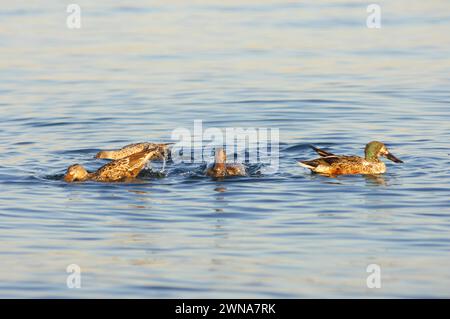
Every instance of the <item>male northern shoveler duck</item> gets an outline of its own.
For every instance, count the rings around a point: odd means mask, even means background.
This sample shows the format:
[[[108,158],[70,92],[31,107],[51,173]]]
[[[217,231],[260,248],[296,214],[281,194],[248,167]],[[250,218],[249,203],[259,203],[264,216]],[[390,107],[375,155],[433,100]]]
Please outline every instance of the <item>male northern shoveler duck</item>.
[[[115,160],[123,158],[139,152],[141,152],[147,149],[151,149],[158,148],[161,154],[167,154],[168,149],[168,145],[172,144],[174,143],[164,143],[160,144],[156,143],[143,142],[141,143],[135,143],[127,145],[117,150],[107,150],[101,151],[96,154],[95,158],[104,159],[110,159]]]
[[[206,175],[209,176],[214,177],[237,176],[245,176],[246,172],[245,167],[241,164],[230,164],[226,163],[226,154],[223,148],[219,148],[215,150],[215,160],[214,164],[210,167],[206,169]]]
[[[356,174],[368,174],[372,175],[386,173],[386,165],[379,158],[380,155],[396,163],[404,163],[402,161],[389,152],[386,146],[382,142],[372,141],[365,146],[365,158],[354,156],[336,155],[313,146],[312,147],[321,157],[316,159],[305,161],[298,161],[299,165],[307,168],[316,173],[333,176],[337,175]]]
[[[160,150],[156,147],[151,149],[146,149],[140,152],[135,153],[123,158],[111,162],[99,168],[96,172],[90,173],[82,166],[78,164],[73,165],[68,168],[64,178],[65,182],[84,181],[89,180],[101,182],[116,182],[135,178],[144,167],[149,160],[156,157],[161,156]]]

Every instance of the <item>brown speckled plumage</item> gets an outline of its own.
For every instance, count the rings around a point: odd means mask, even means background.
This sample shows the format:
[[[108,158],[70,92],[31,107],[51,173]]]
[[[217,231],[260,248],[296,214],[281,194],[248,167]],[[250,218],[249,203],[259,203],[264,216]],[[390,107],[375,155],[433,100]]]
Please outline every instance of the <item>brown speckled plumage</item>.
[[[159,155],[159,151],[156,147],[152,149],[147,149],[143,151],[135,153],[123,158],[116,160],[114,160],[98,169],[96,172],[88,173],[81,165],[77,164],[70,166],[67,170],[64,180],[68,182],[91,180],[101,182],[116,182],[135,178],[144,167],[147,162],[152,158]]]
[[[106,159],[110,159],[115,160],[123,158],[139,152],[141,152],[147,149],[152,149],[157,148],[161,154],[166,154],[168,151],[168,146],[172,143],[165,143],[161,144],[155,143],[143,142],[141,143],[137,143],[129,144],[117,150],[107,150],[101,151],[96,154],[95,158]],[[154,156],[158,157],[157,154]]]
[[[374,141],[367,144],[365,150],[365,158],[355,156],[335,155],[331,153],[315,147],[311,147],[322,157],[306,161],[299,161],[298,164],[309,169],[314,172],[331,176],[353,174],[368,174],[372,175],[386,173],[386,166],[383,162],[379,160],[379,156],[383,156],[397,163],[401,163],[403,162],[389,152],[384,144],[380,142]]]
[[[216,149],[215,159],[215,163],[210,167],[206,169],[206,176],[216,177],[237,176],[246,176],[246,172],[245,167],[241,164],[230,164],[226,163],[226,155],[225,151],[221,148]]]

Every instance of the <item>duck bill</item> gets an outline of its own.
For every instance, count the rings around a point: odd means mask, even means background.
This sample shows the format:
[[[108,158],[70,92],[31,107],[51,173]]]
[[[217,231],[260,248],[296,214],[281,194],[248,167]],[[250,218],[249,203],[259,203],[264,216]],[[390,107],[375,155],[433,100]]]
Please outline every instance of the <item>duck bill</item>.
[[[402,163],[404,162],[393,155],[394,154],[389,153],[387,155],[386,153],[386,158],[396,163]]]

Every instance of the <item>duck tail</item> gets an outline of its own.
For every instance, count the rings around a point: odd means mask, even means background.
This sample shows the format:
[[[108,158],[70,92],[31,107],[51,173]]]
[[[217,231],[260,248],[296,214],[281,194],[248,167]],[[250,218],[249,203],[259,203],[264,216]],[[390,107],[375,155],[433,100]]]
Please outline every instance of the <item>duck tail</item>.
[[[318,162],[313,160],[314,161],[300,161],[296,162],[299,163],[297,164],[303,167],[307,168],[311,170],[313,170],[319,165]]]
[[[316,147],[312,145],[309,146],[317,153],[321,156],[324,157],[330,156],[334,156],[334,154],[321,149]]]

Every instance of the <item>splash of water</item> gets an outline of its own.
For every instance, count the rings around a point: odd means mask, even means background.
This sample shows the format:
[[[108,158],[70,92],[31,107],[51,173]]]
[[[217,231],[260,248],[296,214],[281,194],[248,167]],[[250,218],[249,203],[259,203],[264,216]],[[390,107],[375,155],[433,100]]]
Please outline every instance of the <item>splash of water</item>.
[[[162,167],[160,173],[163,173],[165,170],[166,162],[166,158],[164,155],[163,160],[163,162]]]

